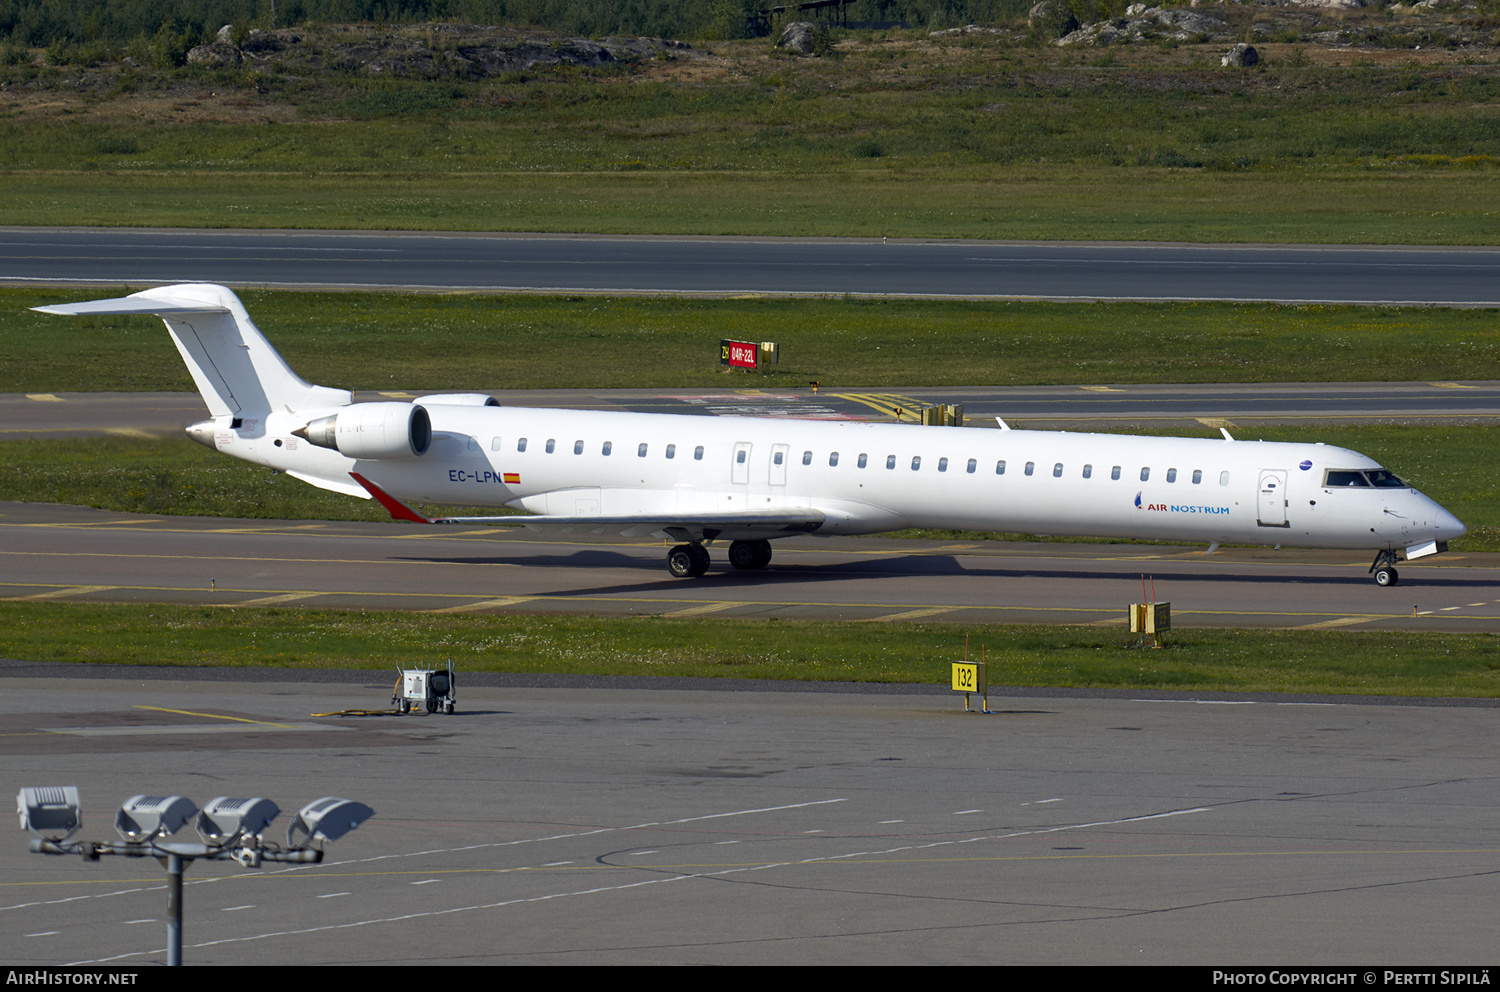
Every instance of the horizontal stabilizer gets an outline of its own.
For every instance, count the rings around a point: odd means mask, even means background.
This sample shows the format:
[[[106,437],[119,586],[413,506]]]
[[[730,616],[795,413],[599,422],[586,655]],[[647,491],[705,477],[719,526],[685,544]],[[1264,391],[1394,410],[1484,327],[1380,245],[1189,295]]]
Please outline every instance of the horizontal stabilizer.
[[[263,416],[271,412],[289,412],[345,406],[353,400],[349,391],[311,385],[297,376],[258,330],[233,291],[215,284],[178,284],[148,289],[128,297],[33,308],[39,312],[64,316],[154,315],[162,318],[212,416]]]
[[[54,315],[73,316],[106,315],[147,315],[229,313],[228,308],[199,300],[177,299],[145,299],[138,295],[122,298],[31,308],[38,312]]]

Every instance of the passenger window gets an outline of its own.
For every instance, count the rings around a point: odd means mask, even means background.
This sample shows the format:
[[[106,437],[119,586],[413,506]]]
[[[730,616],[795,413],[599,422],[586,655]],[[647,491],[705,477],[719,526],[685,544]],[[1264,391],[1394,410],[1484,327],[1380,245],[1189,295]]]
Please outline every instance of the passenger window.
[[[972,458],[967,461],[967,472],[970,474],[975,474],[977,467],[977,460]]]
[[[675,444],[667,444],[665,451],[665,457],[668,459],[674,459],[676,447]]]
[[[704,447],[700,445],[695,447],[694,454],[694,460],[702,460],[704,455]]]
[[[858,456],[857,463],[857,467],[861,469],[866,468],[868,459],[866,453],[862,453]]]
[[[998,460],[996,466],[996,475],[1004,475],[1006,470],[1006,460]]]
[[[811,450],[804,451],[802,460],[802,464],[806,466],[811,464],[813,454]]]
[[[471,451],[477,451],[479,447],[477,440],[473,437],[469,437],[466,443],[466,450]]]
[[[1118,481],[1121,477],[1121,466],[1117,465],[1112,467],[1111,476],[1112,481]]]
[[[497,452],[501,450],[502,446],[502,440],[499,436],[492,439],[491,450]]]
[[[911,464],[911,470],[916,471],[920,469],[921,461],[921,456],[913,456]]]
[[[1053,474],[1054,478],[1060,478],[1063,473],[1063,463],[1057,463],[1054,465]]]
[[[1169,468],[1167,472],[1166,479],[1167,483],[1175,483],[1177,474],[1177,470],[1174,468]]]
[[[640,443],[638,447],[638,457],[645,458],[648,451],[648,443]]]
[[[1192,477],[1192,483],[1195,485],[1201,484],[1203,474],[1201,470],[1194,470]]]
[[[584,445],[584,441],[582,440],[575,441],[574,450],[575,455],[580,455],[583,453]]]
[[[887,459],[886,466],[887,470],[894,470],[896,463],[896,456],[890,454]]]
[[[785,453],[782,451],[776,451],[773,455],[773,463],[778,466],[782,465],[784,461],[784,457]]]
[[[1032,476],[1034,472],[1035,464],[1036,463],[1028,461],[1025,466],[1024,473],[1027,476]]]
[[[1092,472],[1092,464],[1084,464],[1082,471],[1082,478],[1087,479],[1091,478]]]
[[[1150,471],[1149,467],[1142,467],[1140,475],[1140,481],[1148,481],[1150,476]]]
[[[602,453],[605,457],[611,455],[612,451],[612,442],[607,441],[602,444]]]
[[[837,467],[839,460],[839,453],[835,451],[830,454],[828,463],[830,467]]]
[[[1228,486],[1230,482],[1230,473],[1227,471],[1221,471],[1219,483],[1222,486]]]
[[[527,448],[527,438],[522,437],[517,440],[517,452],[525,452]]]
[[[948,460],[945,456],[939,459],[938,466],[938,472],[946,472],[948,465]]]
[[[550,438],[546,441],[545,448],[546,453],[550,454],[555,452],[556,443],[554,439]]]
[[[736,462],[743,465],[746,461],[747,453],[745,450],[736,451]]]

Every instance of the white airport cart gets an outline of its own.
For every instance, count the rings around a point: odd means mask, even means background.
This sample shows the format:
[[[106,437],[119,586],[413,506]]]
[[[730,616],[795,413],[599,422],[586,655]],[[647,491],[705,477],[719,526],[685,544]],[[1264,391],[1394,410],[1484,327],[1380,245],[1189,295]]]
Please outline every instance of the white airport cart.
[[[400,670],[393,694],[393,702],[402,714],[409,713],[415,706],[424,705],[427,713],[435,713],[440,709],[446,715],[451,715],[455,708],[455,671],[451,658],[445,669],[418,669]]]

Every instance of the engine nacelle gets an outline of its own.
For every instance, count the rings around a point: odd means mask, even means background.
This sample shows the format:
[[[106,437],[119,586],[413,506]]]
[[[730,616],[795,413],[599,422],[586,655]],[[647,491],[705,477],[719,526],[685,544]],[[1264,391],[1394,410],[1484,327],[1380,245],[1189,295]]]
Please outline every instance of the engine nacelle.
[[[467,393],[453,393],[451,394],[434,394],[421,397],[419,402],[426,404],[461,406],[496,407],[501,405],[497,399],[487,394]]]
[[[335,450],[351,458],[381,459],[420,456],[429,449],[432,438],[431,420],[423,406],[407,403],[382,402],[356,404],[342,409],[339,413],[317,419],[292,433],[315,445]]]

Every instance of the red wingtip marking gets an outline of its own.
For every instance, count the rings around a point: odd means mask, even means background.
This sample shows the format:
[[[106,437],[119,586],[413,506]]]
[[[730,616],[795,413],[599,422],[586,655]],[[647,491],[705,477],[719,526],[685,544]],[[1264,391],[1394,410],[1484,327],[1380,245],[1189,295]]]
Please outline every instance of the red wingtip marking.
[[[350,476],[364,488],[384,507],[389,511],[394,519],[429,524],[434,522],[418,513],[407,504],[392,496],[375,484],[358,473],[351,472]]]

